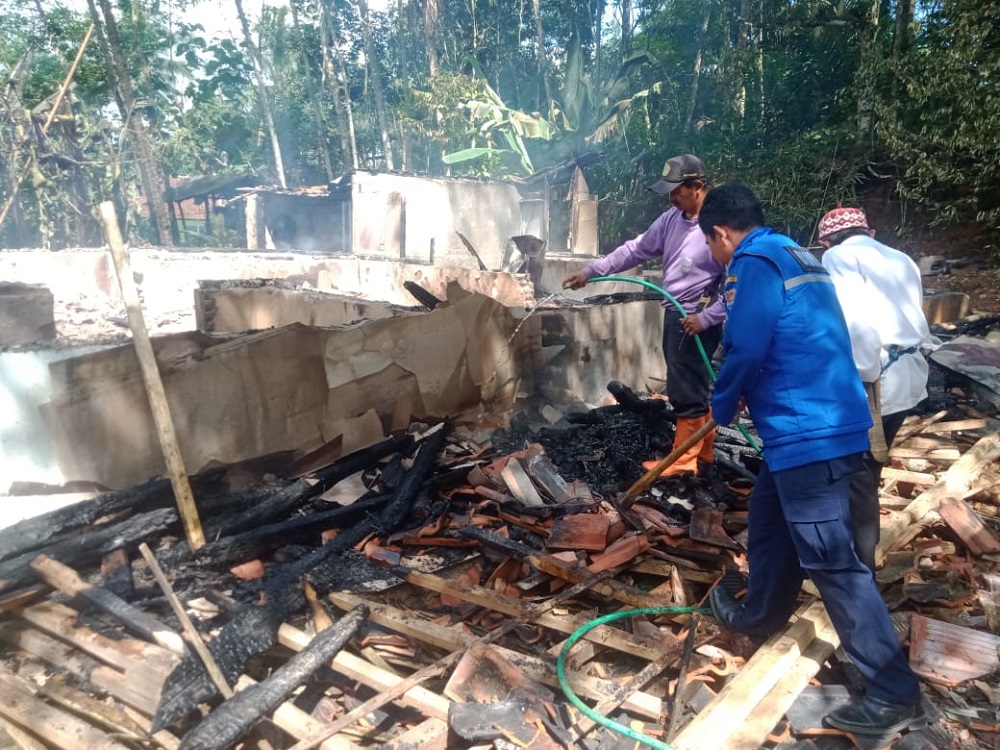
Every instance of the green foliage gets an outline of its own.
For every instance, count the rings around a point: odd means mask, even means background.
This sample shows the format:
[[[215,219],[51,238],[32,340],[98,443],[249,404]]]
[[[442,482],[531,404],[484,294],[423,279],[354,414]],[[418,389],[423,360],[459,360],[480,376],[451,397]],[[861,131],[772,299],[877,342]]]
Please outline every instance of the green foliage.
[[[942,0],[925,17],[913,51],[889,69],[899,83],[896,97],[883,102],[880,131],[895,159],[903,166],[903,178],[899,183],[899,191],[931,214],[933,221],[944,225],[973,222],[983,224],[1000,241],[1000,142],[995,135],[1000,116],[1000,5],[972,0]]]
[[[539,61],[531,2],[439,2],[437,22],[426,18],[424,0],[392,2],[368,11],[376,67],[367,63],[358,0],[296,0],[297,29],[288,4],[268,5],[250,24],[263,60],[267,100],[274,114],[290,184],[324,182],[327,159],[338,169],[351,163],[345,110],[349,109],[361,168],[379,169],[386,152],[374,103],[375,74],[385,93],[390,145],[397,168],[421,174],[516,177],[599,150],[604,158],[586,166],[588,183],[600,197],[601,244],[608,248],[643,230],[665,204],[662,197],[646,192],[668,156],[691,151],[703,157],[717,181],[743,181],[762,194],[770,221],[807,243],[818,216],[838,201],[858,202],[872,189],[920,207],[938,223],[981,222],[1000,234],[1000,146],[991,131],[1000,117],[1000,5],[972,0],[919,0],[913,25],[914,42],[900,57],[894,57],[896,3],[881,2],[879,24],[870,25],[871,0],[631,0],[635,35],[623,35],[615,0],[548,0],[540,5],[545,59]],[[133,200],[137,192],[134,153],[116,112],[98,44],[92,42],[74,79],[72,120],[59,121],[46,140],[37,130],[90,21],[90,16],[43,0],[44,20],[32,2],[0,0],[0,72],[24,74],[7,91],[0,114],[0,199],[6,199],[30,158],[37,158],[19,194],[16,224],[0,228],[6,238],[26,236],[58,246],[90,222],[89,205],[115,190]],[[156,0],[113,0],[130,72],[164,172],[174,175],[253,171],[265,175],[273,162],[245,43],[207,38],[203,29],[177,18],[179,3],[166,16]],[[874,136],[860,125],[868,96],[877,103]],[[554,102],[550,111],[543,70]]]

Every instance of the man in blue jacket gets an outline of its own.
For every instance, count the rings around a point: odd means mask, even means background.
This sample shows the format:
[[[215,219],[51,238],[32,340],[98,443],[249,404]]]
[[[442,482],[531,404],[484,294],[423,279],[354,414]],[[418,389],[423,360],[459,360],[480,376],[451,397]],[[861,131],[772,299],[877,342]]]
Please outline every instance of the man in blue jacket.
[[[831,712],[824,720],[832,727],[861,734],[882,735],[926,724],[917,677],[910,669],[896,637],[888,612],[870,572],[855,553],[849,506],[849,477],[861,469],[871,419],[866,397],[852,357],[847,327],[829,274],[812,254],[765,226],[761,203],[747,187],[729,184],[708,193],[698,219],[714,258],[728,265],[723,295],[728,313],[723,345],[726,357],[715,386],[711,410],[722,425],[732,421],[744,400],[764,443],[764,463],[749,503],[748,555],[750,570],[746,596],[741,602],[721,586],[713,589],[709,599],[716,617],[729,627],[762,639],[781,629],[793,612],[801,584],[807,573],[818,589],[843,646],[868,683],[865,699]]]

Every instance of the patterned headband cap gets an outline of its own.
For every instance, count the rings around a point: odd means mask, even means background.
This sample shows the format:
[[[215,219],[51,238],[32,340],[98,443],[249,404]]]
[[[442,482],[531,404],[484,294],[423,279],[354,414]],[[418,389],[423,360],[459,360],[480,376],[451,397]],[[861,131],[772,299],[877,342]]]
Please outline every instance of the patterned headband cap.
[[[818,239],[823,240],[831,235],[846,229],[855,228],[869,229],[865,214],[860,208],[851,208],[839,206],[830,211],[821,218],[818,228]]]

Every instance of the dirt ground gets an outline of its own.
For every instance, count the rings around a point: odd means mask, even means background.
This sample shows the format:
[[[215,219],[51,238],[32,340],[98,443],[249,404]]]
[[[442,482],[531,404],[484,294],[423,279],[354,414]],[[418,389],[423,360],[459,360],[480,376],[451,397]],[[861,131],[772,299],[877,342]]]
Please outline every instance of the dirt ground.
[[[950,273],[932,277],[925,277],[924,282],[925,288],[949,291],[963,292],[969,295],[971,312],[990,315],[1000,314],[1000,268],[958,268]]]

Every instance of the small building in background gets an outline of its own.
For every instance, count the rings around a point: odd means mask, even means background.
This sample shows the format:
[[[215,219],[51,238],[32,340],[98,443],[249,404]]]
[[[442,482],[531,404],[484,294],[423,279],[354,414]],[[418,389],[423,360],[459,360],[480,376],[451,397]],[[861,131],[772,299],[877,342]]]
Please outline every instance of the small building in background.
[[[230,203],[238,194],[237,190],[260,185],[260,177],[246,173],[232,174],[171,178],[171,186],[167,197],[172,206],[172,214],[176,222],[178,236],[175,240],[181,245],[199,245],[210,244],[210,238],[222,239],[217,236],[226,231],[239,240],[242,239],[244,223],[243,202]]]
[[[325,186],[286,189],[258,187],[240,191],[242,197],[232,203],[245,202],[246,246],[250,249],[271,249],[330,254],[347,254],[363,258],[394,260],[440,266],[514,270],[510,266],[521,262],[510,238],[531,235],[544,242],[547,253],[591,257],[597,254],[597,199],[590,192],[580,167],[574,163],[549,169],[523,181],[476,180],[353,171]]]

